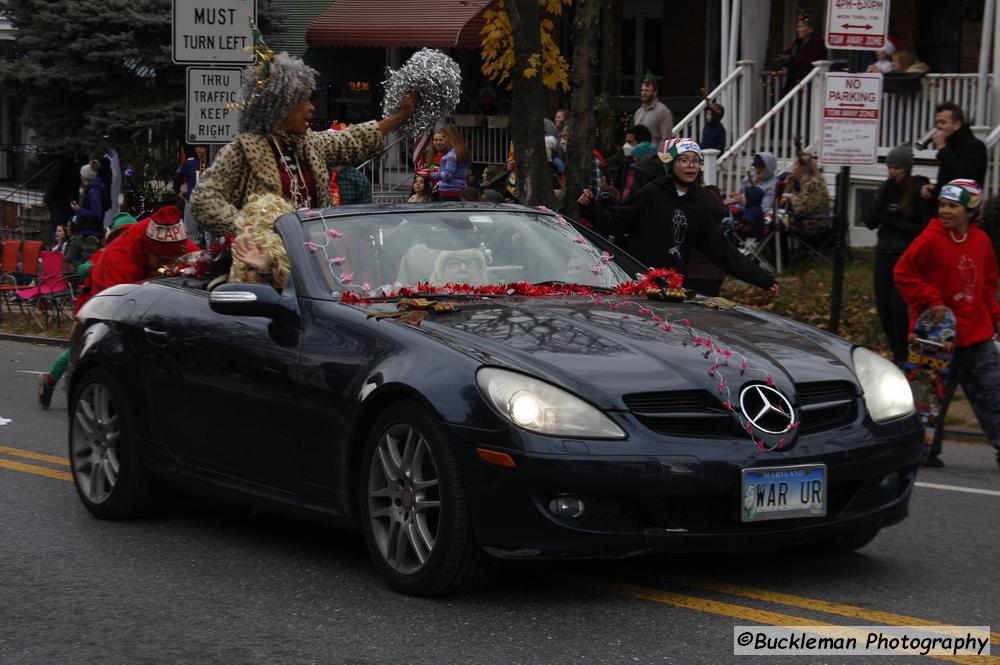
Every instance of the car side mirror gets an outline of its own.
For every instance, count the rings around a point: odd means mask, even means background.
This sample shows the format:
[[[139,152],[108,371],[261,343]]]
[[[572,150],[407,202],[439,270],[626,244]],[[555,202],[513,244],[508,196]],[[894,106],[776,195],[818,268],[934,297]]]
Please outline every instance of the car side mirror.
[[[263,317],[281,320],[295,319],[295,314],[287,305],[281,294],[268,284],[250,283],[226,283],[215,288],[209,295],[209,299],[211,310],[222,315]]]

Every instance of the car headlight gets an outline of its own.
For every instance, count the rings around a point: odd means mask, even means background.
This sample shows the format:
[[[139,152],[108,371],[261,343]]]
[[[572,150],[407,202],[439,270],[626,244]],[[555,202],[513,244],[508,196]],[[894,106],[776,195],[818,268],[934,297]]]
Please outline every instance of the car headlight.
[[[865,348],[857,347],[852,353],[855,370],[864,392],[864,398],[869,414],[874,422],[882,422],[912,414],[915,410],[912,392],[904,373],[890,361]]]
[[[579,398],[550,384],[519,373],[495,368],[481,368],[477,373],[477,382],[481,390],[497,410],[515,425],[524,429],[546,435],[580,438],[615,439],[625,439],[625,433],[601,411]]]

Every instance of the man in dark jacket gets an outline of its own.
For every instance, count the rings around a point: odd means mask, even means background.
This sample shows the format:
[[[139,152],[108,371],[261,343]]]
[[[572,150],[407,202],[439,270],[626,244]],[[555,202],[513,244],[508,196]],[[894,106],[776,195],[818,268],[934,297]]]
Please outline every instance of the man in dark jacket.
[[[939,167],[935,186],[925,185],[921,190],[921,195],[926,199],[936,201],[942,186],[956,179],[970,179],[982,186],[985,180],[987,164],[987,152],[985,144],[975,137],[965,121],[964,113],[959,106],[951,102],[946,102],[938,105],[935,110],[935,125],[937,130],[933,137],[934,144],[938,151],[937,156]]]
[[[740,253],[725,238],[697,195],[697,182],[702,169],[701,147],[691,138],[663,140],[657,153],[665,172],[621,204],[605,209],[596,204],[591,190],[584,190],[578,199],[582,215],[601,232],[619,237],[630,233],[632,253],[645,264],[652,267],[670,267],[684,273],[692,250],[696,249],[720,268],[744,281],[777,294],[778,286],[774,278]]]

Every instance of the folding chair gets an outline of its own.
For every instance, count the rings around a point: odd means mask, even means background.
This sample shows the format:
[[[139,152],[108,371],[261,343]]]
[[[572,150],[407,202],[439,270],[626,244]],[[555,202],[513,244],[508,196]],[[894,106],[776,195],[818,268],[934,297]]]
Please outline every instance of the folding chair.
[[[763,268],[772,272],[776,272],[775,268],[768,256],[773,256],[777,249],[777,244],[776,240],[778,236],[773,215],[769,211],[764,218],[763,230],[755,229],[756,233],[752,234],[747,232],[747,228],[739,222],[734,223],[730,238],[740,252]]]
[[[22,242],[21,240],[5,240],[2,244],[2,263],[0,263],[0,316],[2,316],[2,308],[4,303],[7,303],[8,313],[12,313],[8,297],[11,292],[15,290],[17,285],[14,275],[17,271]]]
[[[16,295],[21,290],[35,285],[40,267],[40,257],[43,247],[43,241],[28,240],[21,243],[21,253],[18,266],[15,270],[3,273],[3,282],[0,286],[0,293],[7,302],[8,312],[12,314],[11,303],[18,302]]]
[[[819,259],[828,263],[832,264],[832,258],[826,254],[835,246],[836,237],[833,225],[834,220],[832,215],[820,217],[800,218],[785,230],[800,250],[804,250],[807,259]],[[790,263],[792,253],[790,250]]]
[[[64,272],[64,255],[57,251],[42,251],[41,256],[41,272],[37,277],[33,286],[19,288],[14,295],[21,311],[30,315],[43,329],[47,329],[51,318],[59,318],[61,301],[67,295],[72,299],[75,273]]]

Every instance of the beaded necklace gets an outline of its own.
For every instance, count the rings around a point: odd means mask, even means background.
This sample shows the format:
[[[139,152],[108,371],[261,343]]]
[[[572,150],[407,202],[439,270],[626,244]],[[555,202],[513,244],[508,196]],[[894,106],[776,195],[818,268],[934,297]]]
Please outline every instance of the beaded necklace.
[[[294,146],[284,151],[276,139],[272,137],[272,141],[277,151],[278,160],[284,169],[290,180],[290,193],[292,205],[297,209],[310,207],[311,201],[307,184],[297,161]]]

